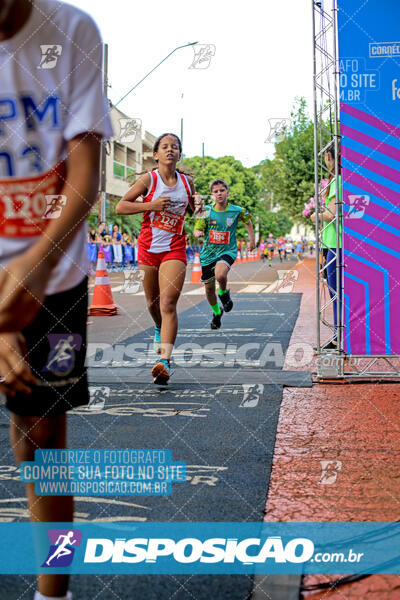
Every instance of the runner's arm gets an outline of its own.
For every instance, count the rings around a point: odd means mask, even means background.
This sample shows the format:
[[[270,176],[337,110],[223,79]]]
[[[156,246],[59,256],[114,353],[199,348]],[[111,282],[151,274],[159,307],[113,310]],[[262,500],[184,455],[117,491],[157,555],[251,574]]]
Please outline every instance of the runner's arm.
[[[16,392],[31,394],[31,386],[38,383],[37,378],[33,375],[28,363],[24,359],[27,355],[26,343],[24,337],[19,333],[2,333],[0,336],[0,392],[4,392],[10,396],[15,396]]]
[[[116,214],[127,215],[137,214],[149,211],[161,211],[167,209],[170,204],[170,198],[166,196],[162,196],[151,202],[137,202],[138,198],[147,194],[151,184],[151,177],[150,173],[146,173],[135,183],[117,204],[115,208]]]
[[[189,204],[192,211],[195,212],[195,205],[194,198],[197,194],[196,190],[194,185],[193,178],[189,176],[187,176],[192,194],[192,195],[189,199]]]

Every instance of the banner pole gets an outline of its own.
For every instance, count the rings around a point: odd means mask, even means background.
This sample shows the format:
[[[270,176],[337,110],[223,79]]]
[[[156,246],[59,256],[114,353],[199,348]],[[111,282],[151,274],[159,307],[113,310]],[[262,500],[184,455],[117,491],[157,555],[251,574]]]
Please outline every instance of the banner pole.
[[[319,232],[319,212],[320,208],[318,190],[318,140],[318,119],[317,96],[317,75],[316,52],[316,37],[315,14],[315,0],[311,0],[312,8],[312,21],[313,43],[313,92],[314,114],[314,181],[315,207],[315,213],[316,217],[315,222],[316,256],[316,296],[317,318],[316,328],[317,330],[317,353],[319,354],[321,350],[321,345],[320,334],[321,330],[320,317],[320,255]]]
[[[338,112],[339,103],[338,86],[338,77],[339,71],[337,47],[338,42],[337,27],[337,14],[338,10],[336,0],[332,0],[333,32],[334,83],[334,138],[335,158],[336,220],[336,314],[337,332],[336,330],[338,357],[338,377],[343,376],[343,364],[342,341],[343,337],[342,300],[342,257],[343,249],[341,249],[342,227],[342,202],[340,172],[340,154],[338,122],[339,121]]]

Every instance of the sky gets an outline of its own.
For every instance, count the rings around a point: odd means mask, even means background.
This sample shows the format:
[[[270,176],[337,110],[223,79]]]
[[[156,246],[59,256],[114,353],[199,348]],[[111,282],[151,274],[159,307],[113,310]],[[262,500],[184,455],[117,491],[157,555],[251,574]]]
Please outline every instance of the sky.
[[[138,2],[133,0],[67,0],[88,13],[94,18],[109,49],[109,97],[114,104],[145,75],[176,47],[197,41],[196,52],[210,44],[210,58],[193,65],[195,54],[193,47],[178,49],[118,106],[130,117],[141,119],[143,128],[157,136],[166,131],[180,133],[183,117],[183,151],[186,156],[201,155],[203,141],[206,155],[214,157],[232,155],[248,167],[273,156],[274,148],[269,120],[288,119],[296,96],[305,96],[311,109],[312,103],[312,27],[311,1],[307,0],[201,0],[155,0]]]

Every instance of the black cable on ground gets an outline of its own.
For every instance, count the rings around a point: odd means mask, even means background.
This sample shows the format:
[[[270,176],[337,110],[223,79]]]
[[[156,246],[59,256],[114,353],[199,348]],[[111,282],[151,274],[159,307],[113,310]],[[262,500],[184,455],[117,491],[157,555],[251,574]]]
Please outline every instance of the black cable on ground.
[[[327,582],[321,582],[316,584],[300,585],[300,591],[315,591],[328,589],[333,590],[340,586],[355,582],[369,577],[376,573],[370,573],[368,574],[353,574],[334,580]],[[393,559],[377,566],[374,570],[381,570],[394,564],[398,565],[399,559],[399,555]],[[370,534],[358,536],[362,539],[366,537],[376,536],[379,531]],[[400,523],[400,519],[393,522],[396,523]],[[358,538],[352,538],[353,541]],[[341,543],[345,543],[344,539]],[[386,526],[383,530],[387,529]]]
[[[373,384],[371,383],[378,384],[399,384],[399,379],[394,380],[385,378],[386,379],[373,379],[375,380],[367,379],[362,379],[340,380],[321,380],[319,379],[313,380],[313,384],[337,385],[352,384]],[[317,376],[317,372],[312,372],[311,375]]]
[[[328,582],[323,582],[316,584],[303,585],[302,583],[300,586],[300,591],[314,591],[328,589],[333,590],[340,586],[367,578],[373,574],[362,574],[360,575],[352,575]]]

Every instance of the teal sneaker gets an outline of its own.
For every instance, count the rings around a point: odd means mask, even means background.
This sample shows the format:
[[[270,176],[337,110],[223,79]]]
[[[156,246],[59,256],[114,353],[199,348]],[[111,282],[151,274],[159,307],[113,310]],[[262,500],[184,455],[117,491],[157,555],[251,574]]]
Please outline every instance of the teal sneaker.
[[[170,361],[167,359],[162,359],[152,368],[152,375],[154,379],[154,383],[160,385],[166,385],[168,382],[171,374]]]
[[[154,328],[154,338],[153,347],[156,354],[160,354],[161,352],[161,328],[160,328],[156,326]]]

